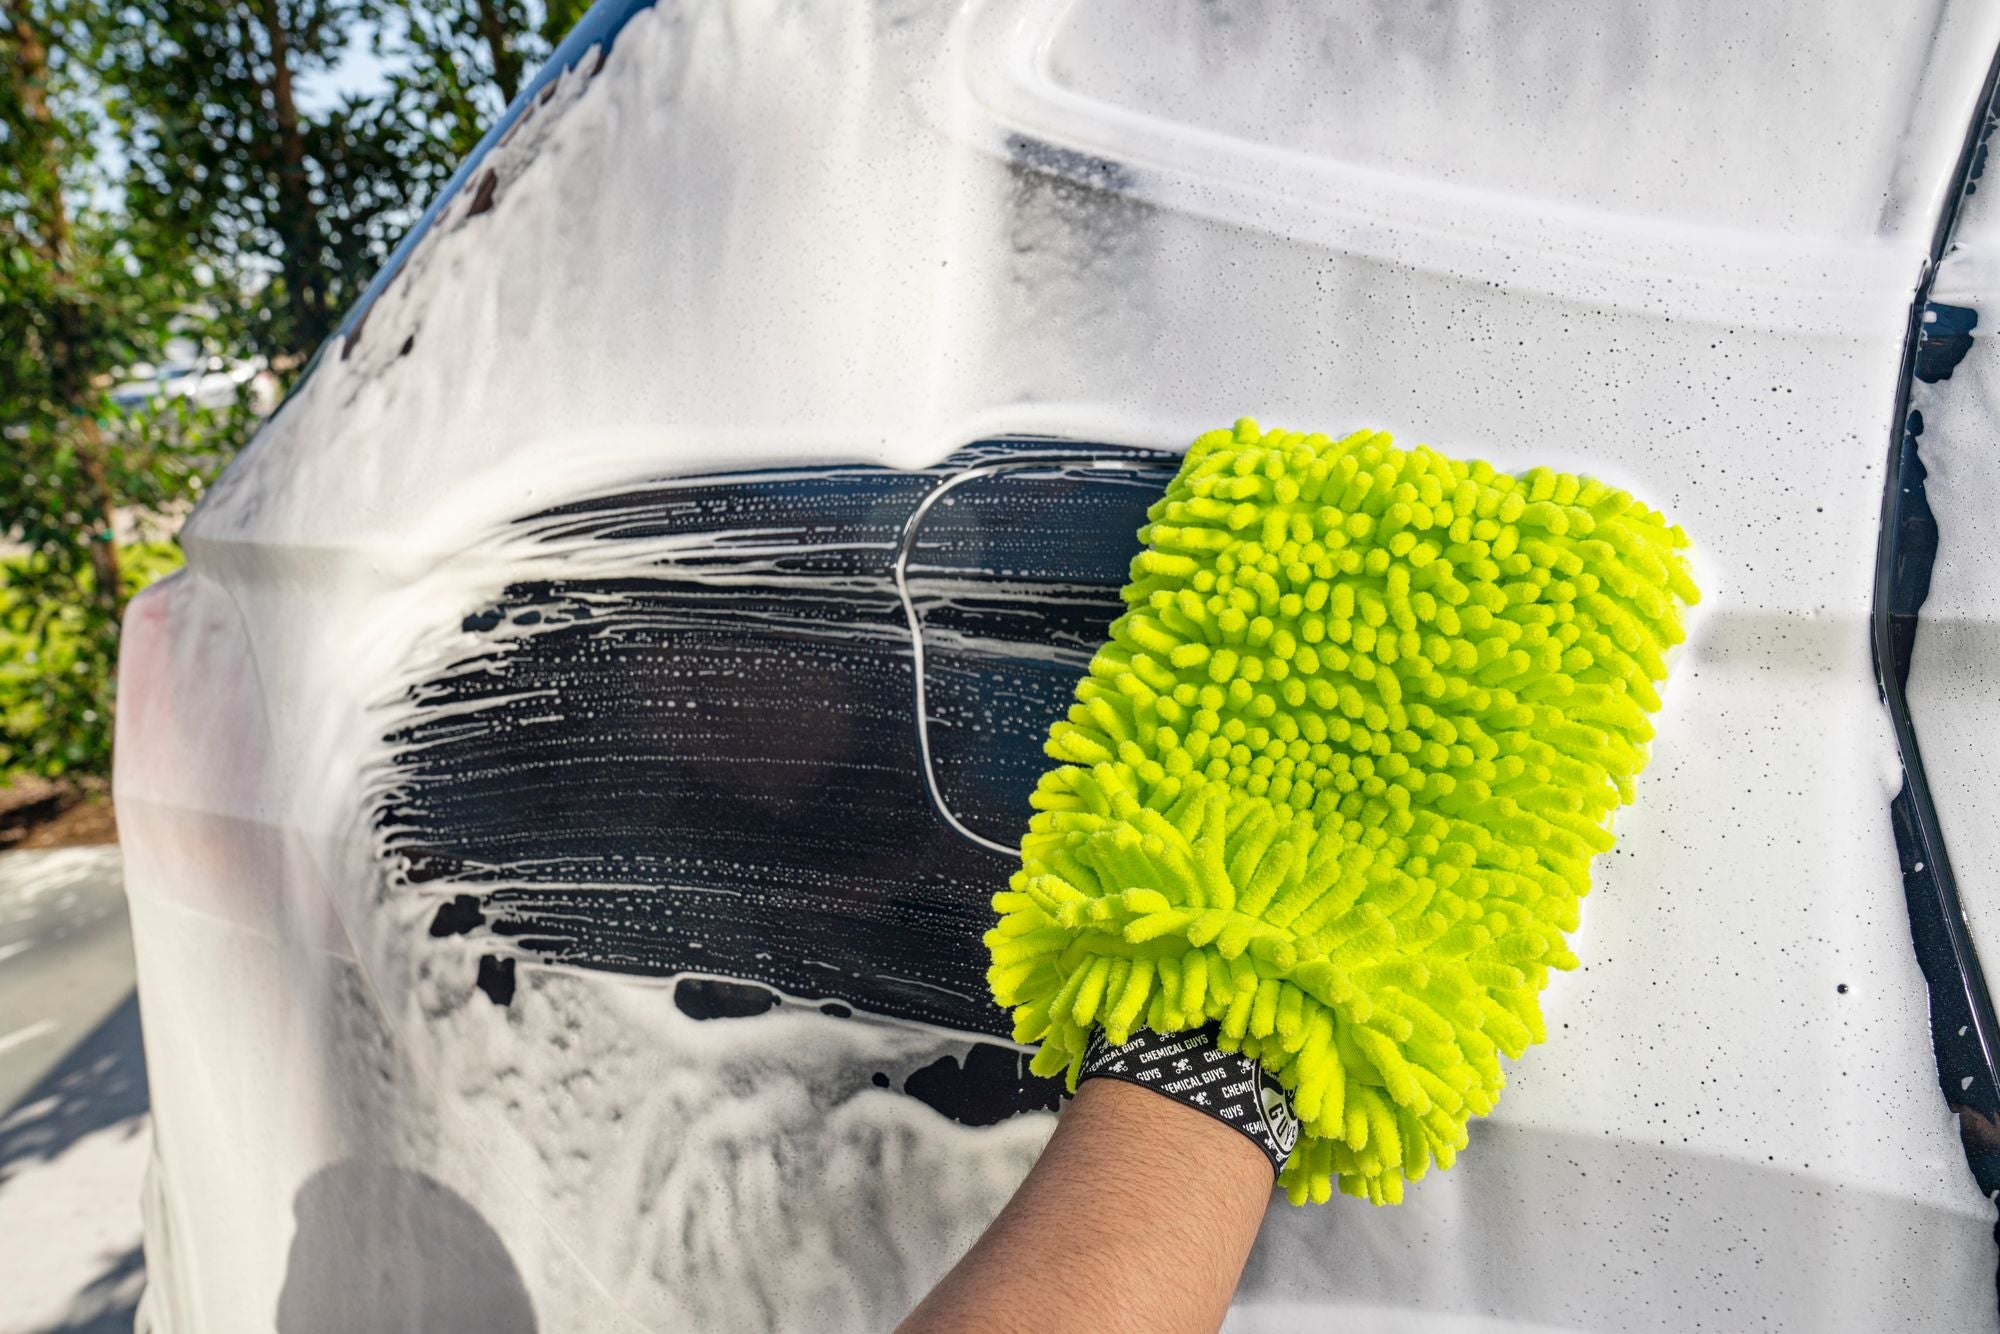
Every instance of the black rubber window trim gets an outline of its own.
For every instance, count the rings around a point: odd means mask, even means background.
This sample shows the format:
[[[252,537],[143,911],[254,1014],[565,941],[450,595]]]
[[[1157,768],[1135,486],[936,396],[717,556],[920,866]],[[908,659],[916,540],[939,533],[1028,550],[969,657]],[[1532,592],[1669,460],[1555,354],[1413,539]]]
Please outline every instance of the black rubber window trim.
[[[1919,450],[1923,419],[1912,407],[1912,387],[1926,363],[1933,285],[1954,231],[1963,200],[1976,188],[2000,108],[1994,104],[2000,81],[2000,51],[1988,70],[1911,305],[1894,405],[1873,592],[1871,647],[1878,687],[1890,715],[1905,779],[1890,806],[1915,951],[1929,991],[1933,1042],[1942,1094],[1959,1119],[1969,1167],[1989,1200],[2000,1187],[2000,1027],[1962,906],[1921,755],[1907,696],[1907,683],[1922,605],[1927,596],[1940,533],[1924,492],[1925,471]]]

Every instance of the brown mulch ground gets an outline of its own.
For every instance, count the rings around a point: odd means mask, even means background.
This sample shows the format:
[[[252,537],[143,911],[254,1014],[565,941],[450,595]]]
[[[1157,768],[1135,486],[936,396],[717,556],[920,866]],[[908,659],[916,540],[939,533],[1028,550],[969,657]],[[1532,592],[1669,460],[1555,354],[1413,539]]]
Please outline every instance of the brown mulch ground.
[[[108,786],[100,780],[54,781],[23,776],[0,790],[0,850],[65,847],[116,842],[117,832]]]

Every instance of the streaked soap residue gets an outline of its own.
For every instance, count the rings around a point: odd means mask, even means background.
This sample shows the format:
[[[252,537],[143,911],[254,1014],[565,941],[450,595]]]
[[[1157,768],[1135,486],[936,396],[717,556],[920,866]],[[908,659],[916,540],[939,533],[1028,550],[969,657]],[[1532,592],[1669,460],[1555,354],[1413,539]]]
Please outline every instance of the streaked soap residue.
[[[1171,470],[1158,457],[1020,442],[959,452],[934,469],[829,468],[671,480],[525,517],[500,535],[557,577],[520,580],[419,650],[377,722],[391,750],[373,799],[393,882],[439,900],[474,889],[484,926],[530,956],[645,975],[710,971],[973,1031],[1007,1031],[986,993],[979,943],[993,887],[1013,866],[1006,839],[1028,818],[1027,792],[1044,766],[1038,728],[1067,705],[1072,684],[1116,613],[1134,531]]]
[[[451,677],[451,652],[515,654],[562,631],[513,626],[528,588],[577,601],[660,572],[654,538],[535,546],[513,522],[697,474],[836,467],[930,471],[968,443],[1019,433],[1165,450],[1243,414],[1308,430],[1369,423],[1509,467],[1570,466],[1647,495],[1696,535],[1707,594],[1650,768],[1574,942],[1585,966],[1546,995],[1551,1041],[1513,1068],[1510,1097],[1463,1165],[1393,1211],[1278,1213],[1256,1252],[1231,1327],[1993,1329],[1993,1212],[1974,1187],[1938,1086],[1886,808],[1900,776],[1867,657],[1871,565],[1906,310],[2000,26],[1993,7],[1682,3],[1577,17],[1588,31],[1466,0],[1421,11],[1455,35],[1441,42],[1400,7],[1364,9],[1384,62],[1370,119],[1297,120],[1300,87],[1329,85],[1357,56],[1299,40],[1325,6],[1266,4],[1221,113],[1148,73],[1199,68],[1194,18],[1092,39],[1100,11],[1052,4],[746,3],[641,11],[603,62],[585,58],[482,163],[493,184],[448,205],[347,340],[330,351],[187,528],[192,569],[137,602],[128,634],[118,776],[159,1132],[149,1218],[154,1329],[265,1328],[319,1289],[292,1272],[317,1239],[367,1227],[445,1276],[498,1247],[541,1329],[887,1328],[999,1206],[1052,1122],[1043,1112],[966,1126],[902,1092],[926,1068],[972,1061],[982,1030],[863,1008],[850,961],[760,1014],[697,1020],[675,1003],[680,979],[620,976],[486,929],[431,934],[443,905],[517,891],[460,864],[430,889],[399,879],[375,821],[413,685]],[[882,665],[910,647],[892,581],[856,584]],[[1564,154],[1565,126],[1615,123],[1623,140]],[[509,1004],[477,988],[481,958],[513,962]],[[907,667],[880,715],[915,736]],[[661,695],[660,743],[700,733],[702,708],[671,724]],[[1686,70],[1705,71],[1712,112],[1687,113]]]

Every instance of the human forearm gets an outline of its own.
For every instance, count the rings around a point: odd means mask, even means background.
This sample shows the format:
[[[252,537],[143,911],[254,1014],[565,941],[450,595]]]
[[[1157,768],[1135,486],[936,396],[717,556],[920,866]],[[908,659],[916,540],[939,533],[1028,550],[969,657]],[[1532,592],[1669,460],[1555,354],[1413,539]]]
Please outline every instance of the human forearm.
[[[1053,1137],[1023,1185],[981,1239],[901,1326],[905,1334],[1010,1334],[1049,1330],[1140,1331],[1176,1334],[1216,1330],[1227,1308],[1272,1190],[1272,1164],[1243,1134],[1151,1090],[1107,1079],[1087,1081],[1063,1114]]]

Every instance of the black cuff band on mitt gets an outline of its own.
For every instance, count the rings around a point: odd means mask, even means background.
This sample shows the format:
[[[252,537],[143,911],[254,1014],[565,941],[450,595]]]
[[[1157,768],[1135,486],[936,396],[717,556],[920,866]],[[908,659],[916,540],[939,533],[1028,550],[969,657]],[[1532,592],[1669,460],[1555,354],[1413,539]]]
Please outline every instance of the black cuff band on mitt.
[[[1290,1093],[1256,1061],[1239,1053],[1225,1051],[1216,1046],[1217,1025],[1211,1024],[1201,1029],[1169,1034],[1140,1030],[1126,1043],[1114,1047],[1100,1030],[1093,1035],[1078,1076],[1079,1082],[1103,1076],[1145,1087],[1212,1117],[1248,1137],[1270,1160],[1274,1174],[1282,1170],[1299,1137]]]

